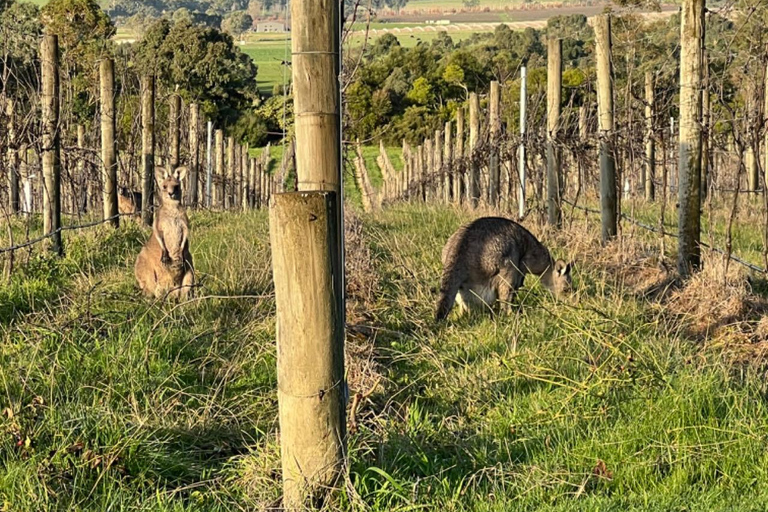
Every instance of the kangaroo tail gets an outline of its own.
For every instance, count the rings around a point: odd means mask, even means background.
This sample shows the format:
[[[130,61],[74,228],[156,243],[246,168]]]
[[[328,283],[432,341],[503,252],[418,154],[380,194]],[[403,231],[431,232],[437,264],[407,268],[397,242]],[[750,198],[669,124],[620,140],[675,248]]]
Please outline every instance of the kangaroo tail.
[[[446,268],[443,273],[435,315],[435,321],[441,321],[446,319],[454,304],[457,293],[462,283],[463,279],[459,272],[455,269],[450,268]]]

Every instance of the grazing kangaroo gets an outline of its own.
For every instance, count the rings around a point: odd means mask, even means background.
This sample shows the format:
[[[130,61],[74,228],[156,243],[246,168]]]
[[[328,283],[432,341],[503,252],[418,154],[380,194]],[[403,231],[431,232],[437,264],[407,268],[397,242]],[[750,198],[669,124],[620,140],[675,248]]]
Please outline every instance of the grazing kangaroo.
[[[137,258],[135,266],[135,273],[139,286],[145,295],[160,298],[167,294],[171,298],[187,298],[191,295],[194,282],[194,270],[189,247],[189,222],[184,208],[181,203],[181,181],[186,177],[187,167],[180,167],[171,173],[159,166],[156,170],[156,178],[160,187],[158,194],[161,204],[160,208],[155,211],[152,235],[142,249]]]
[[[525,275],[529,273],[540,275],[542,284],[556,294],[569,290],[571,285],[571,265],[561,260],[554,261],[546,247],[521,225],[508,219],[496,217],[483,217],[461,227],[449,238],[442,252],[443,271],[435,317],[439,321],[445,319],[456,301],[464,312],[472,306],[482,304],[491,305],[501,298],[508,308],[517,290],[522,286]]]
[[[122,215],[130,216],[129,218],[137,219],[140,215],[142,200],[142,196],[141,192],[131,190],[126,187],[121,187],[118,196],[118,212]]]

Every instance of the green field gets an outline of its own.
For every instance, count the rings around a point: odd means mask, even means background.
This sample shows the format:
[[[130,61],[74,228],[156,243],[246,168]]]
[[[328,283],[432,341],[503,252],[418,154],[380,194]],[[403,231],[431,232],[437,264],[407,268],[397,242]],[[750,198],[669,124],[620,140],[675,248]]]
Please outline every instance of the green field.
[[[291,54],[290,39],[288,35],[281,35],[277,37],[273,36],[262,38],[251,37],[240,47],[243,52],[250,56],[258,68],[257,80],[259,89],[262,94],[271,95],[275,84],[290,83],[291,69],[282,65],[283,61],[291,62]]]

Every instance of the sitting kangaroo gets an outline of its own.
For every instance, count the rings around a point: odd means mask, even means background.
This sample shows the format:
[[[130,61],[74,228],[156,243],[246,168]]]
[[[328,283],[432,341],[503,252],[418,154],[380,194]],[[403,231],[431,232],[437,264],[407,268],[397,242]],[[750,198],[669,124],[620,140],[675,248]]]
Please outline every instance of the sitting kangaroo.
[[[158,193],[161,204],[160,208],[155,211],[152,235],[138,255],[135,266],[135,273],[139,286],[145,295],[160,298],[167,294],[172,298],[187,298],[191,295],[194,282],[194,272],[192,258],[189,249],[189,222],[181,201],[182,194],[180,182],[186,177],[187,167],[180,167],[171,173],[159,166],[156,170],[156,176],[160,189]]]
[[[555,294],[570,290],[572,265],[560,260],[554,261],[546,247],[521,225],[508,219],[496,217],[483,217],[459,228],[448,240],[442,252],[443,271],[435,317],[439,321],[447,317],[455,302],[459,303],[462,312],[474,305],[491,305],[500,298],[508,308],[516,292],[523,284],[525,274],[530,273],[541,276],[541,283]]]

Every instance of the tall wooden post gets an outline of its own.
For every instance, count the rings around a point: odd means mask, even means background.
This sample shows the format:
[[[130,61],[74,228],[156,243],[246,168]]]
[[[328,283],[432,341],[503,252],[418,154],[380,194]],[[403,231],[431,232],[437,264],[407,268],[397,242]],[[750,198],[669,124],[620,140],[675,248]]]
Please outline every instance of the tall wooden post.
[[[189,135],[189,149],[188,182],[186,185],[188,190],[188,203],[192,206],[197,206],[198,200],[199,166],[200,168],[200,143],[199,128],[200,124],[199,115],[199,107],[198,103],[194,102],[190,104]]]
[[[681,13],[680,104],[679,135],[679,175],[678,272],[683,276],[688,276],[691,270],[700,266],[700,212],[701,194],[700,190],[701,170],[702,136],[701,130],[702,50],[704,45],[705,25],[705,0],[683,0]]]
[[[144,78],[142,94],[142,181],[143,185],[142,200],[142,219],[145,225],[151,226],[153,222],[153,202],[155,174],[154,171],[154,160],[155,138],[154,130],[155,112],[154,106],[155,98],[155,76],[148,76]]]
[[[59,53],[58,36],[49,34],[44,36],[41,46],[40,54],[42,67],[41,71],[42,89],[41,99],[43,139],[42,167],[44,180],[43,209],[44,232],[53,234],[50,239],[50,250],[59,255],[63,254],[61,234],[60,159],[60,142],[59,119],[60,108]]]
[[[561,202],[562,185],[561,152],[558,146],[558,141],[560,125],[562,84],[562,40],[551,38],[548,42],[547,99],[547,200],[548,224],[560,227],[562,223]]]
[[[104,219],[111,219],[110,224],[115,227],[119,226],[117,195],[117,157],[116,124],[115,95],[114,62],[111,58],[104,58],[100,64],[101,138],[102,166],[102,176],[103,186],[102,195],[103,215]]]
[[[207,128],[206,151],[206,206],[210,209],[213,205],[213,200],[212,196],[213,182],[212,155],[212,141],[213,125],[211,121],[207,121]]]
[[[464,106],[459,105],[456,115],[456,135],[454,155],[454,161],[461,161],[465,156],[464,142],[465,136],[465,113]],[[465,177],[456,170],[453,174],[454,178],[454,194],[453,198],[455,203],[459,204],[463,202],[467,196],[465,191],[467,190]]]
[[[645,75],[645,99],[646,103],[645,108],[646,132],[645,179],[645,197],[646,201],[653,201],[655,193],[654,185],[655,171],[655,144],[654,121],[655,98],[652,72],[648,71]]]
[[[470,160],[469,167],[468,194],[468,199],[472,208],[476,208],[479,203],[481,193],[480,184],[480,170],[475,151],[479,144],[480,122],[479,96],[474,92],[470,94],[469,112],[470,122],[469,149],[469,156]]]
[[[526,129],[527,107],[527,71],[525,66],[521,66],[521,73],[520,110],[520,132],[519,161],[518,165],[519,169],[519,184],[518,207],[518,215],[521,220],[524,217],[526,208],[526,149],[525,145]]]
[[[346,442],[344,355],[345,319],[343,249],[343,207],[341,191],[341,127],[339,82],[340,64],[340,3],[336,0],[296,0],[291,2],[294,105],[295,113],[295,156],[298,192],[273,196],[270,214],[270,230],[273,252],[273,271],[277,309],[278,396],[283,485],[283,507],[289,511],[321,506],[336,484],[343,464]]]
[[[79,212],[84,213],[88,211],[90,206],[88,203],[90,201],[89,192],[91,188],[91,181],[86,173],[85,152],[84,154],[86,144],[85,137],[85,128],[83,124],[79,123],[76,128],[76,141],[78,152],[76,168],[77,179],[82,189],[78,191],[77,206]]]
[[[499,82],[495,80],[490,83],[490,98],[489,111],[490,135],[488,200],[491,207],[497,207],[499,203],[499,196],[501,183],[500,174],[499,141],[501,131],[500,110],[500,91]]]
[[[617,196],[615,164],[614,131],[613,100],[613,80],[612,59],[611,26],[610,15],[601,15],[596,17],[594,27],[597,50],[598,119],[600,143],[600,167],[602,239],[604,243],[617,235],[618,227]]]
[[[224,156],[225,151],[224,146],[224,134],[222,129],[217,129],[215,132],[215,171],[217,186],[215,196],[215,202],[217,207],[224,207],[226,200],[225,201],[226,191],[226,176]]]
[[[181,96],[177,94],[170,95],[169,108],[169,164],[170,168],[175,169],[180,164],[180,140],[181,118]]]
[[[258,200],[259,202],[260,187],[257,160],[256,158],[249,158],[249,181],[250,185],[249,196],[249,208],[259,208]]]
[[[749,190],[752,194],[757,194],[759,187],[759,164],[753,143],[752,138],[749,136],[745,152],[745,165],[747,173],[748,186]],[[759,89],[757,85],[748,80],[745,88],[746,90],[745,112],[747,131],[753,131],[758,121],[758,113]],[[680,128],[679,140],[682,141],[682,115],[679,122]],[[682,173],[680,166],[677,172]]]
[[[712,118],[711,113],[710,85],[709,64],[709,55],[705,48],[703,54],[702,71],[703,75],[702,98],[702,149],[701,172],[701,195],[702,201],[707,197],[710,191],[709,183],[710,179],[711,149],[711,122]],[[766,104],[768,104],[768,89],[764,89],[764,93]],[[768,177],[768,168],[765,168],[766,175]],[[768,75],[765,82],[768,83]],[[766,115],[768,115],[768,110],[766,110]]]
[[[226,164],[225,195],[224,206],[225,209],[231,209],[234,205],[235,193],[234,189],[235,181],[235,144],[233,136],[228,136],[226,143],[226,153],[227,157]]]
[[[433,197],[438,201],[442,200],[444,194],[443,191],[443,174],[444,170],[443,165],[443,140],[442,133],[439,129],[434,131],[433,148],[433,165],[434,169],[433,176]]]
[[[13,213],[18,213],[20,209],[20,201],[19,184],[20,180],[18,151],[18,147],[16,134],[15,103],[12,99],[7,99],[5,105],[7,120],[7,156],[8,192],[9,210]]]
[[[453,193],[453,176],[452,149],[453,147],[451,137],[451,121],[446,121],[444,129],[443,167],[444,165],[443,180],[443,199],[446,204],[451,201]]]
[[[250,174],[248,148],[248,144],[244,143],[241,146],[240,159],[241,157],[241,163],[240,167],[241,171],[241,206],[245,211],[249,206],[249,200],[250,198],[249,189],[251,181],[250,178]]]

